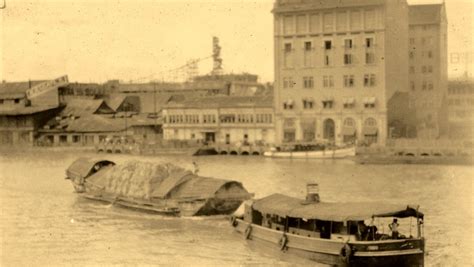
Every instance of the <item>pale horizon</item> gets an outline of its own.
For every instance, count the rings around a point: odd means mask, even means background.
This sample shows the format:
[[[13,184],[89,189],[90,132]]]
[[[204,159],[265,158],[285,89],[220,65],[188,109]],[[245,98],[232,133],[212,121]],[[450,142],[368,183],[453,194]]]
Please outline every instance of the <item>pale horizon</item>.
[[[6,0],[8,8],[0,10],[2,17],[0,30],[3,38],[0,39],[2,62],[0,66],[0,80],[18,81],[52,79],[67,74],[71,82],[104,82],[108,80],[117,79],[127,82],[147,82],[153,80],[162,80],[169,81],[172,75],[165,71],[187,64],[187,60],[209,57],[212,53],[212,36],[220,37],[221,54],[225,73],[250,73],[259,75],[261,82],[273,82],[273,18],[271,12],[274,2],[269,0],[255,1],[243,0],[205,1],[201,0],[185,1],[141,1],[137,3],[129,1],[97,1],[75,2],[67,0],[42,2],[38,0],[27,2]],[[448,63],[453,53],[458,53],[462,56],[458,64],[449,65],[449,73],[451,77],[459,77],[468,69],[472,76],[472,2],[468,0],[447,0],[448,30]],[[212,61],[208,59],[199,64],[200,75],[209,73],[212,68]],[[440,1],[413,1],[409,4],[420,4],[439,3]],[[463,60],[463,55],[470,55]]]

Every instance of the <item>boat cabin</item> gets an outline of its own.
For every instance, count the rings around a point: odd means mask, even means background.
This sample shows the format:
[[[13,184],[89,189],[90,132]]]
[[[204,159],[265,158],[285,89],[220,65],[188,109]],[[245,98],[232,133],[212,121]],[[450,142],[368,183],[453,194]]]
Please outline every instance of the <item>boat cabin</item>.
[[[399,226],[395,219],[395,227],[397,231],[390,231],[391,218],[400,218],[415,217],[417,224],[417,238],[421,238],[423,214],[410,206],[376,203],[328,203],[298,199],[280,194],[274,194],[259,200],[245,207],[244,221],[267,228],[300,236],[349,242],[413,238],[413,236],[400,234],[399,229],[407,229]]]

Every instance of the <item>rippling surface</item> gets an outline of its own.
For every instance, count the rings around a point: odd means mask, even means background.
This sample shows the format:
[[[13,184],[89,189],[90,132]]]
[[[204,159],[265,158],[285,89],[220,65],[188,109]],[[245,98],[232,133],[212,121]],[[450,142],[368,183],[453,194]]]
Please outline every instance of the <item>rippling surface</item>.
[[[253,265],[276,266],[309,265],[314,263],[270,255],[250,249],[242,237],[234,233],[225,217],[219,216],[209,217],[175,218],[141,213],[78,198],[69,182],[65,178],[65,169],[80,155],[98,155],[76,151],[65,152],[32,150],[8,152],[0,151],[0,229],[1,233],[0,256],[0,266],[34,266],[41,265],[56,266],[73,265],[78,266],[131,265],[232,266]],[[473,232],[473,189],[474,167],[465,166],[397,165],[384,166],[357,165],[349,161],[279,160],[255,157],[217,156],[196,158],[175,156],[145,157],[118,155],[106,155],[118,163],[131,159],[150,161],[170,161],[191,169],[193,160],[199,164],[200,175],[239,180],[258,197],[278,192],[300,197],[304,196],[306,181],[316,181],[320,184],[321,198],[326,201],[383,201],[391,203],[419,203],[425,214],[425,235],[427,246],[426,266],[472,266]]]

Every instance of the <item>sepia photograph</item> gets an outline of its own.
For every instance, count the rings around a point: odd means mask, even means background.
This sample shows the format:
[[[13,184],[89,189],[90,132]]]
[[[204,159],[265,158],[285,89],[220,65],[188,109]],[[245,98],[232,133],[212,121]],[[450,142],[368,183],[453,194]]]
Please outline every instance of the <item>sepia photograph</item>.
[[[387,267],[474,266],[474,87],[473,0],[27,0],[0,0],[0,266],[294,266]]]

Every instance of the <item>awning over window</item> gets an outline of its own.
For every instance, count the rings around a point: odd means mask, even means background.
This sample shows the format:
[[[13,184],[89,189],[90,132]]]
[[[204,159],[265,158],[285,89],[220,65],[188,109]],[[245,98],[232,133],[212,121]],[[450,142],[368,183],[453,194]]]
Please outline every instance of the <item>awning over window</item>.
[[[343,104],[353,104],[355,101],[355,99],[353,98],[344,98],[343,100]]]
[[[357,130],[353,127],[343,127],[341,133],[342,135],[347,136],[351,136],[355,135],[356,131]]]
[[[375,127],[364,127],[362,133],[364,135],[377,135],[378,131],[379,130]]]
[[[375,104],[376,98],[374,97],[364,97],[363,99],[363,103],[366,104]]]
[[[333,97],[331,96],[326,96],[322,98],[322,102],[324,102],[333,101]]]

